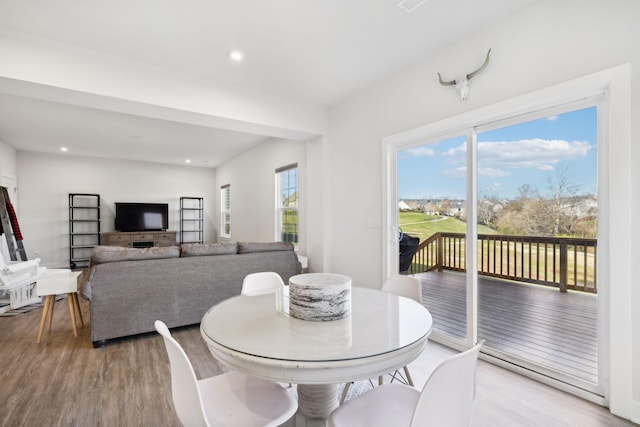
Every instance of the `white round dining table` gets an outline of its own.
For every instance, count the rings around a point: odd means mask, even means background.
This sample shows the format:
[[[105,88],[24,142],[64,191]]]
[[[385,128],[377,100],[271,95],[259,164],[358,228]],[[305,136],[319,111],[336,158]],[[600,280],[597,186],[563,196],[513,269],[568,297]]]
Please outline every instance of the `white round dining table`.
[[[418,357],[424,348],[432,328],[432,318],[427,309],[414,300],[379,290],[357,287],[352,288],[351,315],[339,320],[325,321],[300,320],[289,315],[287,285],[283,291],[264,295],[233,297],[217,304],[207,311],[201,322],[201,333],[213,356],[229,368],[269,380],[297,384],[298,401],[297,426],[325,425],[326,418],[338,405],[338,387],[343,383],[377,377],[405,366]]]

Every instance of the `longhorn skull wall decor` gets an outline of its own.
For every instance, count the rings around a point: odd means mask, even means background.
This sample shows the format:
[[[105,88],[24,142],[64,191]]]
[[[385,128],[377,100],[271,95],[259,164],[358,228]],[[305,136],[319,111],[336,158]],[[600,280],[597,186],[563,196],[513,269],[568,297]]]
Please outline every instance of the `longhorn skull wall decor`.
[[[470,86],[469,80],[484,70],[487,66],[489,62],[491,49],[489,49],[487,53],[486,58],[483,64],[476,70],[457,79],[449,81],[444,81],[439,72],[438,75],[440,84],[446,86],[450,86],[454,85],[459,92],[461,100],[464,104],[468,101]]]

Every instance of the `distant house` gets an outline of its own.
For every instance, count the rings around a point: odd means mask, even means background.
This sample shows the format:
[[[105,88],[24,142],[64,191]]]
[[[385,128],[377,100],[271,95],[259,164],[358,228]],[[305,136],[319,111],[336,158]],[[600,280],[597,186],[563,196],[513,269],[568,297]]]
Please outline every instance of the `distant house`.
[[[400,201],[398,205],[399,205],[400,212],[401,211],[408,211],[412,210],[410,206],[406,203],[404,201]]]

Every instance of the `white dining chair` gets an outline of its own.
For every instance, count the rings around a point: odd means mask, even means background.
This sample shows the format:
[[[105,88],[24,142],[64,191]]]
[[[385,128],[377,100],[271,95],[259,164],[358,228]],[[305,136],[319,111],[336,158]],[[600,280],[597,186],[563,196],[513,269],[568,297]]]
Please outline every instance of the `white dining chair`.
[[[233,371],[204,379],[198,380],[188,357],[178,342],[173,338],[164,322],[156,320],[154,326],[163,338],[169,359],[171,371],[171,380],[173,404],[179,419],[185,427],[206,426],[277,426],[283,424],[293,416],[297,409],[297,402],[291,394],[279,384]]]
[[[403,275],[395,275],[388,278],[382,285],[382,290],[413,299],[422,305],[422,282],[417,278],[413,276]]]
[[[280,275],[274,272],[259,272],[246,275],[244,279],[241,291],[241,295],[249,296],[262,295],[274,292],[280,289],[283,289],[285,285]],[[291,387],[292,383],[289,383],[289,387]]]
[[[328,420],[328,427],[376,427],[399,426],[422,427],[434,426],[439,427],[468,427],[471,421],[475,391],[475,374],[481,342],[469,350],[450,357],[439,364],[429,377],[421,391],[413,387],[398,383],[386,384],[375,388],[345,403],[331,413]]]
[[[387,279],[382,286],[382,290],[388,292],[401,296],[412,299],[422,305],[422,283],[418,278],[406,275],[394,275]],[[414,386],[414,384],[409,370],[407,366],[403,367],[405,378],[405,383],[411,386]],[[398,370],[392,376],[391,382],[399,376],[403,378]],[[379,385],[383,384],[383,376],[379,376]]]
[[[414,277],[405,275],[393,275],[382,284],[382,290],[388,292],[405,297],[413,299],[422,305],[422,284],[420,280]],[[403,366],[404,378],[397,369],[391,376],[391,383],[394,379],[399,378],[406,384],[413,386],[414,384],[408,366]],[[342,405],[345,401],[353,382],[345,384],[339,401]],[[382,385],[384,381],[384,376],[378,376],[378,385]]]
[[[274,272],[259,272],[246,275],[243,281],[241,292],[242,295],[248,295],[248,296],[265,294],[273,292],[284,287],[284,283],[280,275]]]

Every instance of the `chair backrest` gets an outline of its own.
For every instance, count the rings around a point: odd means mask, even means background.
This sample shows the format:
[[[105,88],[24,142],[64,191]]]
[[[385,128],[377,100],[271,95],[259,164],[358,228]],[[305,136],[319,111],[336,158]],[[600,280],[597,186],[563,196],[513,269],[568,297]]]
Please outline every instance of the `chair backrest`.
[[[163,338],[169,359],[171,371],[171,379],[173,403],[178,417],[184,426],[209,426],[206,416],[195,373],[188,357],[178,342],[172,337],[168,328],[162,321],[156,319],[154,326]]]
[[[390,292],[402,296],[413,299],[421,304],[422,304],[422,284],[420,280],[414,277],[405,275],[394,275],[385,281],[382,287],[382,291]]]
[[[470,425],[475,394],[475,376],[478,354],[483,341],[472,348],[462,353],[450,357],[438,365],[427,380],[418,400],[411,423],[411,427],[428,426],[466,427]]]
[[[284,287],[284,283],[280,275],[274,272],[260,272],[249,274],[244,278],[241,293],[243,295],[260,295],[274,292]]]

